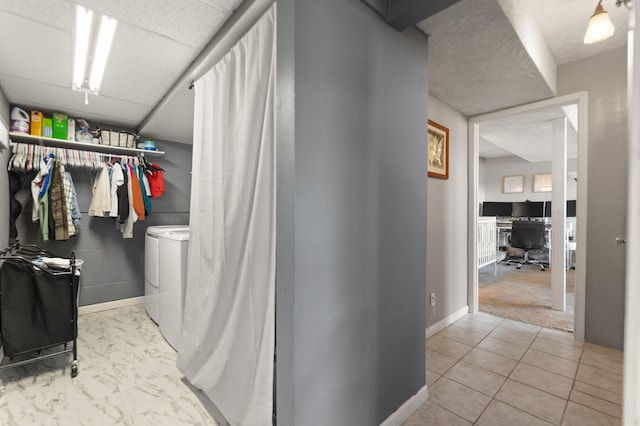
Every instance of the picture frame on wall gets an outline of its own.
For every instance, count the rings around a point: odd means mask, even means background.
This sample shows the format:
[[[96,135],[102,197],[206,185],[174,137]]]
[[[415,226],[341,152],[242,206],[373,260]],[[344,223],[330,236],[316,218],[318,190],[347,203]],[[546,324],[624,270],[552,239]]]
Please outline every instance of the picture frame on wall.
[[[503,176],[503,193],[523,193],[524,189],[525,175],[517,175],[513,176]]]
[[[552,173],[546,173],[544,174],[534,174],[533,179],[533,192],[552,192]]]
[[[443,179],[448,179],[449,175],[449,129],[442,125],[430,119],[428,121],[428,168],[428,176],[431,177]]]

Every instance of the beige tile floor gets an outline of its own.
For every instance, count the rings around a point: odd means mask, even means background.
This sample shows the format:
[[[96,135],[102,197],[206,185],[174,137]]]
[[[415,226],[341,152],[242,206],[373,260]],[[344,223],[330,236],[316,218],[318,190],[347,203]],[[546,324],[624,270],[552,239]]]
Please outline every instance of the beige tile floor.
[[[622,352],[575,342],[572,335],[499,318],[485,314],[468,315],[429,339],[426,344],[427,380],[429,387],[429,400],[404,425],[464,425],[497,426],[558,425],[603,426],[620,424],[622,392]],[[79,375],[73,379],[69,376],[68,360],[46,361],[3,373],[7,392],[0,397],[0,425],[207,425],[216,425],[217,414],[202,395],[188,386],[175,366],[176,354],[163,338],[140,305],[80,316],[79,321]]]
[[[428,339],[426,343],[426,375],[429,392],[429,400],[405,422],[404,426],[433,425],[526,426],[531,425],[604,426],[621,424],[622,382],[622,352],[576,341],[571,334],[478,313],[468,315]]]

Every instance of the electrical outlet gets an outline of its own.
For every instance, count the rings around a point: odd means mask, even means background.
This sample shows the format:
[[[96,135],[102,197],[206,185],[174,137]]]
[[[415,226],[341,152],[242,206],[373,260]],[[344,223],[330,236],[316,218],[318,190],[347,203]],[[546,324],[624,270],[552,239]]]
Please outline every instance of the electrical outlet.
[[[431,293],[430,296],[430,306],[433,307],[436,305],[436,301],[437,301],[435,293]]]

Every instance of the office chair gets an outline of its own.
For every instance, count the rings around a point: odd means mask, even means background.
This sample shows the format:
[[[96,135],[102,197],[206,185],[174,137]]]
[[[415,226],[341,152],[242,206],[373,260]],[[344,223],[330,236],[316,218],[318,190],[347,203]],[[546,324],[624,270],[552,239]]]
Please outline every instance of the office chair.
[[[543,272],[546,267],[538,260],[529,259],[529,251],[544,248],[545,244],[545,223],[534,221],[513,221],[510,241],[510,245],[524,250],[524,258],[517,260],[508,260],[507,264],[519,263],[516,269],[521,269],[522,265],[529,264],[538,265]]]

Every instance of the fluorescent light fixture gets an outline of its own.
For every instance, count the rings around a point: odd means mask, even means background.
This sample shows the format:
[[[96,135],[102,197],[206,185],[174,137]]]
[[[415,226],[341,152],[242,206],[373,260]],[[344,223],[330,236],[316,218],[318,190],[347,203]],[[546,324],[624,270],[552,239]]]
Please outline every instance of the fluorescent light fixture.
[[[98,39],[96,44],[89,82],[89,90],[92,92],[98,92],[103,76],[113,39],[117,25],[117,20],[106,16],[102,16],[101,21]]]
[[[76,31],[74,69],[72,89],[87,92],[97,95],[100,87],[113,39],[117,25],[117,20],[107,16],[101,16],[99,29],[96,36],[96,32],[93,26],[94,15],[93,12],[81,6],[77,5],[76,10]],[[89,77],[86,76],[88,62],[88,58],[91,58],[91,72]],[[94,38],[95,40],[93,52],[88,52]]]
[[[90,37],[91,33],[92,11],[89,10],[77,4],[76,9],[76,23],[75,46],[75,52],[73,78],[73,88],[77,90],[83,87],[84,83],[84,76],[86,67]]]
[[[603,8],[601,4],[603,0],[599,0],[598,4],[593,15],[591,16],[584,39],[584,44],[590,44],[602,41],[607,39],[613,35],[615,31],[615,28],[607,12]]]

